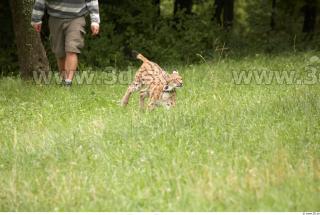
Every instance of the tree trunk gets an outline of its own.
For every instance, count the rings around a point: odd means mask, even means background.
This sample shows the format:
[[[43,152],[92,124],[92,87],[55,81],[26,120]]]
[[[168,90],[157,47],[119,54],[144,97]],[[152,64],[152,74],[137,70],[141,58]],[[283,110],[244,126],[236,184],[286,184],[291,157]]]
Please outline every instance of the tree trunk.
[[[152,0],[152,2],[156,9],[156,12],[157,16],[160,16],[160,0]]]
[[[234,13],[234,0],[224,0],[224,9],[223,18],[224,16],[223,22],[223,26],[224,28],[228,28],[232,27],[233,23]]]
[[[17,48],[19,62],[21,77],[27,79],[32,77],[34,72],[38,73],[42,72],[49,73],[49,65],[45,50],[43,46],[41,41],[40,34],[35,32],[30,25],[32,9],[34,2],[33,0],[10,0],[10,4],[12,15],[13,27],[15,35],[15,39]]]
[[[306,33],[313,33],[315,29],[317,15],[317,11],[316,4],[314,1],[310,0],[306,0],[306,2],[303,8],[304,16],[303,32]]]
[[[270,24],[271,30],[274,30],[275,28],[276,23],[275,22],[276,8],[276,0],[272,0],[272,7],[271,20]]]
[[[234,13],[234,0],[215,0],[215,11],[213,19],[216,20],[218,25],[221,26],[222,26],[227,29],[231,27],[232,27],[233,23]],[[223,14],[223,22],[221,18],[221,17]]]
[[[192,12],[193,1],[191,0],[175,0],[174,3],[174,15],[176,15],[178,11],[181,11],[185,14],[191,14]]]
[[[214,4],[215,9],[214,20],[216,20],[218,25],[221,26],[222,24],[221,16],[223,8],[223,0],[215,0],[215,6]]]

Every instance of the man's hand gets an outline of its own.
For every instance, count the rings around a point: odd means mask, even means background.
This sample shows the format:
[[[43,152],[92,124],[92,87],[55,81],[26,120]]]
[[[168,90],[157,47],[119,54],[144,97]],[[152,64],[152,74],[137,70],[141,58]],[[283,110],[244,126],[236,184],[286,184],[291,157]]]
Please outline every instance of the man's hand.
[[[99,29],[100,31],[99,26],[99,24],[92,24],[91,26],[92,36],[95,36],[99,34]]]
[[[32,25],[36,32],[40,33],[41,32],[42,24],[41,23],[37,23]]]

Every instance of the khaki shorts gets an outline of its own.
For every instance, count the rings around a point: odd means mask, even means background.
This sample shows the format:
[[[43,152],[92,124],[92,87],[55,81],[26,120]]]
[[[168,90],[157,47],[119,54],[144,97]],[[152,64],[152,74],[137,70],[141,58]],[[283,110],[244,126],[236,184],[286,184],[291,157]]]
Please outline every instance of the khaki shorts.
[[[86,25],[85,17],[80,17],[73,19],[63,19],[52,17],[50,17],[49,20],[50,38],[52,51],[53,51],[57,58],[61,58],[65,57],[66,53],[67,52],[80,53],[80,51],[84,46],[85,25]]]

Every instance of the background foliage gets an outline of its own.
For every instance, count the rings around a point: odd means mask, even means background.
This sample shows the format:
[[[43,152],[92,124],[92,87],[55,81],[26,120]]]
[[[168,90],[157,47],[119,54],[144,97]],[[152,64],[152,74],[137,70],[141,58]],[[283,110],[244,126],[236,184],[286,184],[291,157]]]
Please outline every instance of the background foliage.
[[[102,19],[100,36],[96,38],[91,38],[89,26],[86,42],[86,46],[81,57],[81,68],[86,67],[101,68],[113,66],[119,68],[126,67],[134,62],[130,57],[130,50],[134,49],[142,52],[150,58],[162,64],[180,63],[187,64],[217,59],[226,56],[244,56],[252,54],[267,53],[274,54],[284,52],[311,50],[318,50],[320,42],[318,34],[319,18],[317,20],[317,26],[312,39],[305,40],[306,35],[302,33],[303,17],[302,8],[305,3],[305,0],[284,1],[277,1],[275,13],[275,28],[271,30],[270,22],[272,11],[272,0],[259,1],[253,0],[236,0],[234,4],[234,22],[233,27],[226,30],[220,26],[213,20],[214,14],[214,0],[199,0],[193,1],[192,14],[186,14],[181,11],[173,15],[174,0],[162,0],[160,6],[160,17],[157,13],[157,9],[152,1],[139,1],[111,0],[107,2],[100,0],[101,15]],[[1,48],[0,53],[0,73],[4,75],[18,70],[16,51],[14,43],[9,11],[7,1],[0,4],[2,25],[0,36],[5,39],[0,41]],[[56,69],[55,60],[51,52],[48,42],[48,29],[45,28],[42,33],[44,43],[53,69]],[[227,49],[221,53],[222,47]]]

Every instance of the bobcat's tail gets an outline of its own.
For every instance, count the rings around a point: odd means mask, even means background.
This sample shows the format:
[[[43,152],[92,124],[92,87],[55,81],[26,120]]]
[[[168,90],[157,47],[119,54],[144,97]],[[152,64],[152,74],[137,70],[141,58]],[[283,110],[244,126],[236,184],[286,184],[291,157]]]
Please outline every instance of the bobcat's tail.
[[[134,50],[132,52],[133,57],[140,60],[144,62],[148,62],[149,60],[141,54],[138,52]]]

